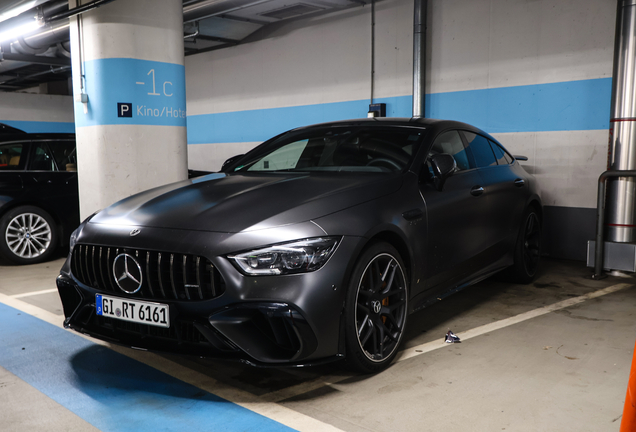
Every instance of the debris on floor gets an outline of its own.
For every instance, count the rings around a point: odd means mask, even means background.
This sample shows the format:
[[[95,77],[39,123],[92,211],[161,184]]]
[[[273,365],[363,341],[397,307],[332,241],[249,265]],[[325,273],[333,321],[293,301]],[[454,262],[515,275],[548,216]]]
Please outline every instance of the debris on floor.
[[[460,338],[456,335],[450,330],[449,330],[446,335],[445,338],[445,343],[461,343],[461,342]]]

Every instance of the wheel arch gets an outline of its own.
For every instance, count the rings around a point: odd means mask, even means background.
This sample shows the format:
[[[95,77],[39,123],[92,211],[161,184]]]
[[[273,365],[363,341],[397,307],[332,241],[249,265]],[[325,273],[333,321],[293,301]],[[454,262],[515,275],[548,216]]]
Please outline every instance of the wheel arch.
[[[43,206],[40,202],[22,201],[11,199],[4,204],[0,209],[0,218],[13,209],[20,207],[36,207],[46,212],[53,218],[59,234],[58,237],[58,242],[57,246],[66,246],[68,243],[68,237],[72,233],[68,232],[63,220],[59,216],[59,215],[47,206]]]
[[[531,199],[527,206],[527,208],[531,208],[536,211],[538,216],[541,223],[543,223],[543,208],[540,202],[537,198],[532,198],[534,199]]]
[[[399,254],[404,264],[407,279],[411,286],[413,274],[412,263],[413,263],[412,252],[403,233],[399,232],[392,227],[385,226],[374,230],[363,237],[355,251],[354,259],[352,259],[346,275],[347,284],[350,280],[355,264],[360,257],[363,251],[375,243],[382,242],[386,242],[395,248]]]

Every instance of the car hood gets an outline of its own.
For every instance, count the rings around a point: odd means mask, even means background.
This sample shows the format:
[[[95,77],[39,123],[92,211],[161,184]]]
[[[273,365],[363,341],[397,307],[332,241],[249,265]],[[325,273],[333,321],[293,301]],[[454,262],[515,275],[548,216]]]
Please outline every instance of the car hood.
[[[214,174],[156,188],[132,196],[116,203],[99,213],[90,221],[91,225],[99,224],[152,227],[234,233],[269,228],[312,220],[379,197],[396,191],[402,183],[402,176],[397,174],[357,173],[341,173],[254,173]]]

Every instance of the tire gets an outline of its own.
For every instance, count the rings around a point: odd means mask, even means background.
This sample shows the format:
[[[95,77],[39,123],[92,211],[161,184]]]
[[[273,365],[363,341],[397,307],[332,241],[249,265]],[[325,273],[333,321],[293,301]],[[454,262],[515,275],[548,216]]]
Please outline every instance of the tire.
[[[8,260],[18,264],[33,264],[48,260],[55,252],[58,241],[57,225],[54,220],[46,211],[34,206],[21,206],[13,209],[4,214],[0,219],[0,254]]]
[[[534,208],[529,208],[524,212],[514,251],[514,265],[508,269],[507,274],[512,281],[517,283],[528,284],[534,280],[538,272],[540,259],[541,241],[541,221],[537,212]]]
[[[375,243],[363,251],[356,264],[349,283],[345,305],[345,330],[346,362],[350,369],[360,373],[377,373],[388,367],[397,354],[405,330],[408,312],[408,282],[402,260],[397,250],[387,243]]]

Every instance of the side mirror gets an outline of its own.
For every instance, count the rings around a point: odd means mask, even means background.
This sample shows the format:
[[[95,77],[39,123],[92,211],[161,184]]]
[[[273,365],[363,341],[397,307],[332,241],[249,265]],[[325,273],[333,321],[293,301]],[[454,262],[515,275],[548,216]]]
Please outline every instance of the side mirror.
[[[457,165],[455,160],[452,155],[443,153],[444,154],[437,154],[430,157],[431,166],[433,170],[435,187],[440,191],[442,190],[446,179],[456,171]]]
[[[228,159],[223,163],[220,171],[224,173],[225,169],[244,156],[244,154],[239,154]]]

